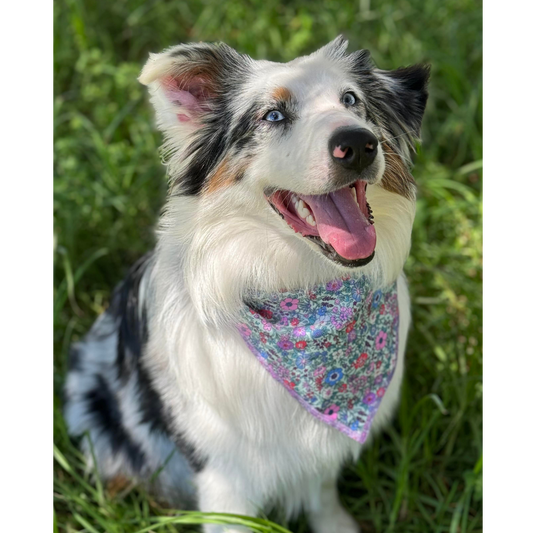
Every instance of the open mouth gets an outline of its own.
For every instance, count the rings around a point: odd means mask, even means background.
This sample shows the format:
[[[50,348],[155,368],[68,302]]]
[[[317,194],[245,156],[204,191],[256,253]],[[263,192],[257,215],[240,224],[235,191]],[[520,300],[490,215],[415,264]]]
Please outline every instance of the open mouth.
[[[292,229],[317,244],[326,257],[345,266],[353,267],[362,266],[370,262],[375,255],[376,236],[371,209],[366,199],[366,182],[358,179],[354,184],[323,195],[299,195],[287,190],[278,190],[267,197],[270,203]]]

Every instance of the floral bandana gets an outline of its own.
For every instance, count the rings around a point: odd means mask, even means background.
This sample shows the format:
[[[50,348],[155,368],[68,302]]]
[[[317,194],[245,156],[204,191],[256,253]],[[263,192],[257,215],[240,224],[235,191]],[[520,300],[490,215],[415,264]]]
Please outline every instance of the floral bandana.
[[[248,297],[238,327],[239,332],[252,352],[273,377],[278,381],[315,417],[339,430],[360,443],[364,443],[369,433],[373,419],[394,373],[397,359],[399,314],[396,283],[385,289],[373,291],[366,277],[357,280],[349,279],[335,280],[310,290],[284,291],[270,294],[255,292]]]

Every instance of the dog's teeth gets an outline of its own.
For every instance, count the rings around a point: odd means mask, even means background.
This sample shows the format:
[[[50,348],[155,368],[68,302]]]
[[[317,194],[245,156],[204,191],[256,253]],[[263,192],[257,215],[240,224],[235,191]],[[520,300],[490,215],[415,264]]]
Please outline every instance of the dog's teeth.
[[[312,226],[316,226],[316,222],[312,214],[309,214],[306,218],[306,222],[310,225]]]
[[[300,200],[299,199],[296,195],[293,195],[292,197],[292,201],[295,206],[297,206]]]
[[[300,199],[297,206],[297,211],[299,215],[302,219],[306,219],[311,213],[309,209],[307,208],[305,203]]]

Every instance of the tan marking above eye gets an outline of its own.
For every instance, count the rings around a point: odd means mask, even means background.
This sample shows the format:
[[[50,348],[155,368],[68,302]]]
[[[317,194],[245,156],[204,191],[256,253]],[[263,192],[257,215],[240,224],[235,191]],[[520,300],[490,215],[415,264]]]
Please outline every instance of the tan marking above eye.
[[[287,101],[291,99],[292,98],[292,94],[290,90],[285,87],[278,87],[273,91],[272,95],[273,99],[283,101]]]

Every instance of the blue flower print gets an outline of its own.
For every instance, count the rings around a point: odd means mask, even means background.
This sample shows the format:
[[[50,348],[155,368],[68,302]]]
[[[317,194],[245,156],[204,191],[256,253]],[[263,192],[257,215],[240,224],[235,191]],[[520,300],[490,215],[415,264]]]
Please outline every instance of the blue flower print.
[[[382,296],[382,292],[381,290],[377,290],[374,294],[373,298],[372,305],[373,308],[377,308],[379,305],[381,301]]]
[[[295,361],[297,368],[301,369],[305,368],[309,360],[309,358],[307,354],[303,353],[299,355],[298,355]]]
[[[339,381],[343,376],[343,372],[341,368],[335,368],[328,373],[324,381],[329,385],[333,385]]]

